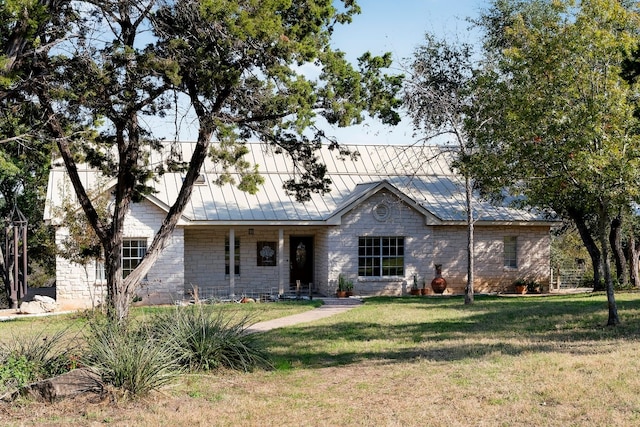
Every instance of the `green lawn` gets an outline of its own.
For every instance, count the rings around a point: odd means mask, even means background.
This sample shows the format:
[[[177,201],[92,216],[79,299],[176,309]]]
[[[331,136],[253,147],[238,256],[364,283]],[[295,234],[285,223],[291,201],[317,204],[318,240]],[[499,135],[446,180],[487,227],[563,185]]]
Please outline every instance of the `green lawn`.
[[[368,360],[409,360],[413,358],[453,361],[480,357],[496,352],[515,357],[526,352],[540,352],[594,341],[601,342],[609,340],[637,340],[640,335],[640,293],[626,293],[616,296],[623,324],[614,328],[604,326],[607,321],[607,308],[605,295],[588,294],[569,296],[529,297],[515,298],[476,296],[474,305],[464,306],[462,297],[428,298],[413,297],[403,298],[369,298],[361,308],[338,317],[333,317],[310,325],[271,332],[266,336],[272,353],[277,360],[298,362],[308,367],[338,366]]]
[[[474,306],[465,306],[461,297],[425,298],[371,298],[358,308],[322,320],[268,332],[260,335],[277,369],[243,374],[225,371],[207,375],[187,375],[176,385],[138,402],[124,401],[113,404],[61,402],[53,404],[22,402],[18,405],[0,407],[0,425],[108,425],[333,426],[337,425],[436,426],[500,425],[509,426],[634,426],[640,424],[640,293],[620,293],[617,298],[622,325],[608,328],[606,296],[599,294],[540,297],[477,297]],[[275,315],[279,304],[264,304],[267,308],[241,306],[240,310],[266,310]]]

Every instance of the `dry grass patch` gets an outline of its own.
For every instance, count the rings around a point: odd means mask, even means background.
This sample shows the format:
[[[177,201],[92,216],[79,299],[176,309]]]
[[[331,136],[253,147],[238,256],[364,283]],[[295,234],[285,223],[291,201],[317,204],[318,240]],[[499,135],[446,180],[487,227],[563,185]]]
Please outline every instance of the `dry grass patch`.
[[[0,406],[0,425],[62,425],[277,426],[467,426],[471,425],[510,426],[632,426],[640,424],[640,294],[619,294],[618,299],[623,326],[606,328],[606,299],[603,295],[518,299],[478,298],[473,307],[463,307],[461,299],[372,299],[359,308],[314,323],[267,332],[261,336],[279,369],[241,374],[224,371],[206,375],[185,375],[179,384],[139,401],[78,404],[63,401],[49,405],[26,402],[12,407]]]

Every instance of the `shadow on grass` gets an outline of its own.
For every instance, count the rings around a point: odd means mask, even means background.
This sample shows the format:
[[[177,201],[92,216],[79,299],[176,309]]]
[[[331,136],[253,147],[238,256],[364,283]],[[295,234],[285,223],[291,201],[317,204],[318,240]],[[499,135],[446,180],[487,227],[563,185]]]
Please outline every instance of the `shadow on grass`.
[[[615,327],[606,327],[608,313],[605,295],[592,294],[530,298],[476,297],[475,304],[464,306],[462,298],[412,298],[384,297],[368,299],[363,306],[320,322],[269,331],[262,338],[277,367],[297,364],[312,368],[343,365],[378,360],[385,363],[422,359],[438,361],[455,361],[498,354],[515,356],[533,352],[541,353],[592,354],[614,347],[617,340],[638,340],[640,336],[640,293],[617,294],[617,303],[622,325]]]

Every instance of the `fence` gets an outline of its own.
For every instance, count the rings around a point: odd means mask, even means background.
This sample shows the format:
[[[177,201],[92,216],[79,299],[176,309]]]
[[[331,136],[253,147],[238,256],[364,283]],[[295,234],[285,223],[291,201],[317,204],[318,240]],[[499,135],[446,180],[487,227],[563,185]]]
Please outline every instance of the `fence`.
[[[552,269],[551,282],[551,288],[556,290],[565,289],[573,289],[585,286],[584,285],[584,281],[587,271],[583,268],[560,268],[558,269]]]
[[[288,292],[280,294],[278,287],[271,287],[257,288],[253,287],[249,289],[235,288],[234,292],[232,295],[228,286],[222,287],[203,287],[193,286],[190,294],[192,300],[212,302],[239,302],[244,298],[249,298],[255,301],[265,302],[274,301],[298,299],[310,299],[312,294],[313,285],[310,283],[296,288],[295,286]]]

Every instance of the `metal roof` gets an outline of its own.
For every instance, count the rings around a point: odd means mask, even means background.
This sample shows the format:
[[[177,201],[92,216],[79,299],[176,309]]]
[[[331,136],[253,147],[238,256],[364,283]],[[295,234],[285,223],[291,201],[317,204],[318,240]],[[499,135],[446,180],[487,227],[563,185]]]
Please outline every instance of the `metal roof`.
[[[213,184],[221,169],[208,158],[203,167],[205,183],[195,185],[191,199],[183,213],[182,224],[245,223],[323,223],[340,212],[345,212],[370,195],[368,191],[384,183],[397,195],[414,202],[414,207],[421,208],[442,223],[466,222],[464,180],[450,169],[452,154],[443,146],[355,145],[346,146],[359,154],[356,159],[339,157],[338,152],[323,147],[318,154],[319,160],[327,166],[327,177],[332,181],[331,190],[327,195],[313,194],[310,201],[301,204],[283,190],[283,184],[295,175],[291,160],[285,155],[275,153],[273,148],[260,143],[249,143],[247,160],[257,165],[265,181],[257,194],[253,195],[239,190],[231,184],[220,186]],[[533,212],[493,205],[476,197],[473,202],[477,222],[548,222],[545,218]],[[156,191],[147,198],[165,210],[174,202],[182,183],[183,175],[179,173],[165,173],[150,184]],[[45,219],[52,219],[51,205],[58,205],[65,197],[73,199],[69,194],[70,184],[63,185],[66,174],[63,167],[54,165],[50,176]],[[82,180],[93,185],[99,182],[95,173],[86,168],[81,170]],[[188,160],[196,143],[180,143],[183,158]],[[152,162],[160,161],[159,154],[153,154]]]

